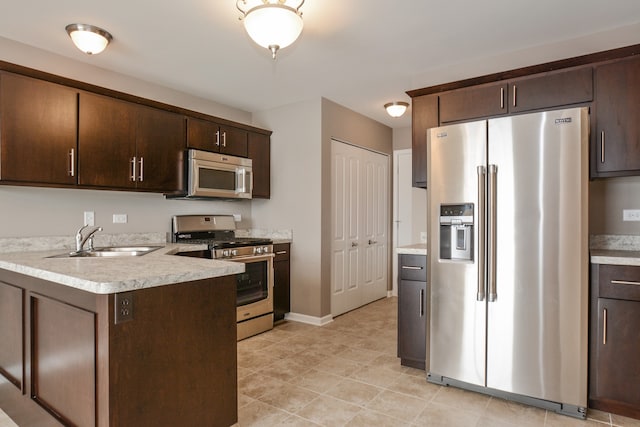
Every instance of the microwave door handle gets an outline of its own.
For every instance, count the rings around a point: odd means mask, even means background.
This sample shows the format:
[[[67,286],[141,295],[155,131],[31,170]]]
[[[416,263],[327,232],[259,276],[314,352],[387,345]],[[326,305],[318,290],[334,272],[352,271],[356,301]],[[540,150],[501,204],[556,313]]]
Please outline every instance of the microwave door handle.
[[[237,193],[246,193],[246,169],[242,168],[240,168],[237,174],[237,178],[239,181],[236,186],[237,186]]]

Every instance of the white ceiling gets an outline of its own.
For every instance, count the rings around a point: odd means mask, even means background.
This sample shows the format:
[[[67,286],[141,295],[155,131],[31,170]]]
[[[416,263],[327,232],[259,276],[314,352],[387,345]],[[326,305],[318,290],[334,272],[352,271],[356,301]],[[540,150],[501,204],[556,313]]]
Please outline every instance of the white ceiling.
[[[300,101],[325,97],[394,128],[410,126],[410,113],[399,119],[388,118],[382,107],[385,102],[410,99],[404,91],[593,52],[640,43],[640,0],[416,0],[394,1],[372,0],[307,0],[302,8],[305,26],[301,36],[295,44],[279,52],[275,62],[268,51],[255,45],[245,33],[234,0],[19,0],[3,0],[0,22],[0,36],[141,79],[251,112],[263,110]],[[92,57],[82,54],[73,46],[64,29],[67,24],[75,22],[97,25],[111,32],[115,39],[104,53]]]

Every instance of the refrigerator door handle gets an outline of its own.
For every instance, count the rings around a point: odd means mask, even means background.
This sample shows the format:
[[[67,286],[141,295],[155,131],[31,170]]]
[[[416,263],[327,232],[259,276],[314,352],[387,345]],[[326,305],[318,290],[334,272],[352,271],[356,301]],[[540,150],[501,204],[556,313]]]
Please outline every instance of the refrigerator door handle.
[[[497,165],[488,165],[488,184],[489,189],[488,200],[488,255],[489,259],[488,266],[488,277],[489,285],[488,302],[495,302],[497,298],[496,271],[496,246],[497,234],[496,230],[497,222],[496,214],[497,204]]]
[[[484,301],[486,296],[485,289],[486,289],[485,276],[485,245],[486,233],[485,210],[486,186],[486,168],[483,166],[477,166],[478,182],[478,260],[477,301]]]

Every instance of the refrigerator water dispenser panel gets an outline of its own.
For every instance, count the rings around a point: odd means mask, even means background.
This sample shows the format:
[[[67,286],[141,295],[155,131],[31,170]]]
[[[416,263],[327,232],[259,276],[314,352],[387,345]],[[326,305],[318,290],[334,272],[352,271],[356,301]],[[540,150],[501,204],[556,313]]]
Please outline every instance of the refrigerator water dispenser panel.
[[[462,204],[441,204],[439,221],[440,227],[440,259],[446,260],[473,261],[474,233],[474,203],[464,203]]]

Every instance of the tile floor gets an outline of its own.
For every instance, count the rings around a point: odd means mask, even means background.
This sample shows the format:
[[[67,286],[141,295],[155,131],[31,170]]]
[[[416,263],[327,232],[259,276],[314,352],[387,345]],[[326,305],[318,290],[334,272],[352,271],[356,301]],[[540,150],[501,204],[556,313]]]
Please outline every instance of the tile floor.
[[[596,427],[613,426],[640,427],[640,421],[598,411],[589,411],[588,419],[584,421],[487,396],[450,387],[437,386],[426,382],[425,372],[401,366],[396,355],[396,325],[397,298],[387,298],[336,318],[332,323],[321,328],[293,322],[280,323],[273,330],[238,343],[239,427],[287,425],[292,426],[484,426],[488,427],[519,426]]]
[[[236,427],[261,426],[390,426],[505,427],[509,426],[588,427],[620,426],[625,427],[640,427],[640,421],[598,411],[589,411],[587,420],[583,421],[534,408],[471,392],[426,383],[424,371],[402,367],[396,355],[396,320],[397,298],[387,298],[336,318],[332,323],[323,327],[316,327],[294,322],[281,323],[272,330],[238,343],[239,422]],[[0,427],[17,427],[14,423],[0,410]]]

